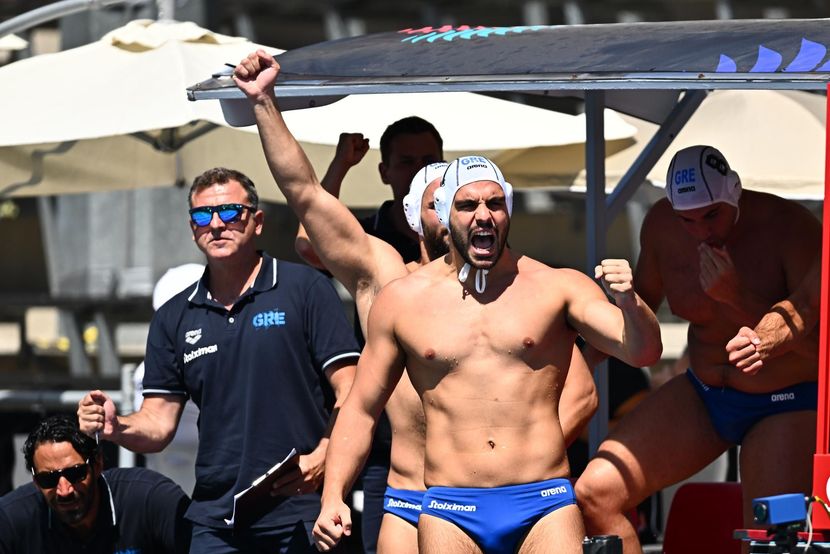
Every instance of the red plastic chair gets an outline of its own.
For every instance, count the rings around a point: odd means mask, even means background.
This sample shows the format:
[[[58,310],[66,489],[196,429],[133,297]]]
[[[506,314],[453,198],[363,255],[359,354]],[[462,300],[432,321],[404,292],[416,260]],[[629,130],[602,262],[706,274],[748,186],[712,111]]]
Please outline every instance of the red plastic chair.
[[[675,493],[668,516],[664,536],[663,549],[665,554],[707,553],[716,554],[741,554],[741,542],[733,537],[733,530],[744,528],[742,513],[742,491],[740,483],[726,482],[693,482],[682,485]]]

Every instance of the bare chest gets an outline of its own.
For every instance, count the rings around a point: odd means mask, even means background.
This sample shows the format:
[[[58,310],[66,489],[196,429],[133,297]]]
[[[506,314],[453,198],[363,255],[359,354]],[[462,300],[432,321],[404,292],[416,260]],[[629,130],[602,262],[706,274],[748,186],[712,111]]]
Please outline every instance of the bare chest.
[[[667,249],[661,257],[660,265],[663,288],[667,302],[672,312],[682,318],[695,324],[703,324],[708,323],[720,317],[722,306],[705,293],[701,280],[700,257],[696,245],[692,244]],[[743,249],[731,248],[729,252],[741,290],[772,299],[782,298],[788,294],[785,276],[781,266],[779,257],[755,246],[750,246]]]
[[[508,293],[488,302],[481,302],[468,295],[464,297],[448,297],[429,305],[405,321],[398,330],[398,336],[407,356],[407,365],[416,388],[429,387],[448,374],[454,373],[477,378],[507,371],[527,372],[552,365],[567,364],[575,334],[565,323],[562,303],[554,298],[541,299],[535,294]]]

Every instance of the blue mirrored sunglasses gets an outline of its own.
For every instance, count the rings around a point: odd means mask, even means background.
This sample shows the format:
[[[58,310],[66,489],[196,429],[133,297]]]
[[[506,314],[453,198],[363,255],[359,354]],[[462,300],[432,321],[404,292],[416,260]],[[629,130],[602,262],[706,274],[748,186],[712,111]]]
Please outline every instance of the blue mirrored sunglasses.
[[[256,211],[254,207],[241,204],[224,204],[215,206],[203,206],[191,208],[189,212],[192,221],[196,226],[201,227],[209,225],[213,217],[213,213],[217,213],[221,221],[225,223],[233,223],[239,221],[244,210]]]

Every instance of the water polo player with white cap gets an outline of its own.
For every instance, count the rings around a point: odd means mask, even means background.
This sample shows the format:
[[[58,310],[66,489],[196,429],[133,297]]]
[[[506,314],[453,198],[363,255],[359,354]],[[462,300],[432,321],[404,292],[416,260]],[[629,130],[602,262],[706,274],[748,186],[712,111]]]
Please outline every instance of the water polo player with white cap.
[[[742,188],[738,174],[732,170],[722,153],[714,147],[701,145],[681,149],[673,157],[667,173],[666,184],[666,195],[672,208],[681,219],[687,232],[700,243],[719,249],[724,245],[739,217]]]
[[[742,189],[739,175],[732,170],[722,153],[714,147],[699,145],[682,149],[674,155],[667,174],[666,193],[670,203],[675,210],[688,210],[706,207],[718,202],[723,202],[738,208]]]
[[[507,236],[506,230],[500,238],[497,229],[489,228],[476,228],[470,237],[470,245],[476,250],[487,250],[496,249],[493,256],[484,262],[473,260],[465,247],[462,237],[455,237],[450,222],[450,213],[455,196],[460,188],[468,184],[484,181],[493,182],[500,186],[503,192],[508,218],[512,215],[513,195],[512,186],[506,182],[500,169],[490,160],[482,156],[466,156],[453,161],[446,170],[441,186],[436,190],[434,196],[436,212],[442,224],[451,231],[451,239],[466,262],[459,272],[458,280],[465,283],[473,266],[477,270],[475,280],[477,292],[483,293],[486,287],[487,267],[494,265],[503,251]],[[475,243],[483,241],[490,243],[479,248]],[[488,237],[483,240],[477,237]]]

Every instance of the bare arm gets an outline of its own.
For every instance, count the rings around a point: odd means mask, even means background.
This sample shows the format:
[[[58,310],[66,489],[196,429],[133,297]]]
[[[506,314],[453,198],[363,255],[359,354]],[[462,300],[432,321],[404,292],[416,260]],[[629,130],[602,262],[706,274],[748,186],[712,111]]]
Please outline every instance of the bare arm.
[[[566,446],[568,446],[579,437],[595,412],[598,404],[598,398],[595,385],[591,371],[578,348],[574,345],[569,371],[561,394],[559,406],[559,416]]]
[[[373,237],[368,236],[353,215],[341,202],[322,188],[303,150],[288,129],[277,106],[272,88],[280,68],[273,57],[261,50],[244,59],[235,70],[234,79],[252,103],[265,155],[274,178],[295,213],[308,232],[316,251],[324,265],[349,291],[355,298],[359,290],[366,287],[377,287],[377,281],[385,282],[406,274],[405,266],[392,247]]]
[[[162,451],[173,438],[185,403],[184,397],[176,395],[152,395],[146,396],[139,411],[125,416],[117,416],[114,402],[103,391],[97,390],[89,393],[80,401],[77,413],[81,430],[88,435],[97,435],[102,439],[109,440],[132,451],[140,453],[152,453]]]
[[[658,217],[653,209],[647,214],[642,227],[640,237],[640,252],[633,278],[634,289],[637,294],[652,312],[656,312],[665,297],[662,279],[659,267],[658,253],[655,239],[662,232]],[[589,367],[594,368],[609,355],[590,344],[586,344],[582,353]]]
[[[698,246],[700,271],[699,278],[701,287],[707,296],[729,308],[720,310],[731,321],[740,325],[750,325],[758,320],[766,311],[774,300],[760,295],[744,286],[738,274],[728,251],[724,248],[718,248],[702,243]]]
[[[342,182],[349,170],[363,159],[369,148],[368,140],[358,133],[341,133],[339,138],[334,157],[331,162],[326,173],[320,181],[321,186],[333,196],[339,198]],[[301,258],[314,267],[325,268],[310,240],[304,225],[300,223],[295,240],[295,250]]]
[[[572,270],[560,270],[569,274],[568,320],[587,342],[603,352],[616,357],[636,367],[646,366],[658,360],[662,352],[659,324],[652,310],[633,290],[633,277],[627,261],[608,259],[596,267],[595,276],[613,299],[616,305],[609,303],[602,291],[583,274]]]
[[[331,437],[326,460],[326,473],[323,492],[321,513],[315,525],[314,534],[318,549],[325,551],[334,547],[343,534],[350,535],[351,521],[350,512],[343,500],[351,487],[370,450],[373,430],[379,416],[402,374],[404,366],[404,357],[394,335],[394,315],[397,311],[394,296],[388,289],[384,289],[375,300],[369,319],[367,342],[360,359],[354,384],[340,412]]]
[[[817,324],[819,315],[821,259],[818,257],[797,289],[786,299],[777,303],[763,316],[754,329],[744,326],[726,346],[730,362],[745,372],[754,373],[762,368],[764,360],[793,351],[805,357],[816,358],[818,350]]]

